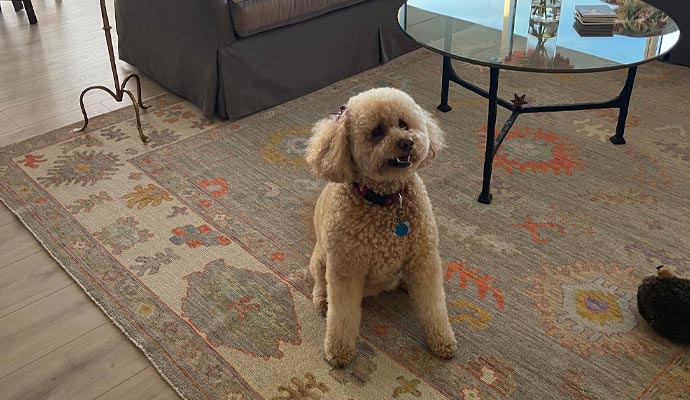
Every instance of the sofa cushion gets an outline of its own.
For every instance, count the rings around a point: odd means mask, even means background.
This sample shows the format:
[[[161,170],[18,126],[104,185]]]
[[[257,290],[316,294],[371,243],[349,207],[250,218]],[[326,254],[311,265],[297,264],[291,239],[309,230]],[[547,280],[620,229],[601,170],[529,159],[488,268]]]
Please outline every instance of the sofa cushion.
[[[366,0],[229,0],[230,9],[235,30],[238,36],[246,36],[310,19],[323,14],[361,2]]]

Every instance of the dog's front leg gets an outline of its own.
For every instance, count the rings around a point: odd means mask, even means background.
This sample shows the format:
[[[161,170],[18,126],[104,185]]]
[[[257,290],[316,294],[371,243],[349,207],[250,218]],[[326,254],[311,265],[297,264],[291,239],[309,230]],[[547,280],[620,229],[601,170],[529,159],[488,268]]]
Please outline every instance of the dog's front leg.
[[[363,297],[364,277],[336,275],[328,267],[327,288],[328,306],[327,315],[327,329],[325,341],[325,353],[328,361],[332,366],[343,367],[350,363],[356,352],[356,342],[358,337],[361,317],[361,304]]]
[[[448,359],[453,358],[456,348],[456,338],[449,321],[443,283],[440,258],[435,250],[432,254],[428,254],[413,261],[405,271],[403,278],[408,292],[416,309],[416,313],[424,329],[429,347],[433,353],[440,357]]]
[[[326,269],[326,265],[325,256],[318,241],[317,241],[312,254],[309,266],[310,271],[314,280],[314,285],[312,293],[312,299],[317,308],[322,315],[325,316],[327,311],[327,298]]]

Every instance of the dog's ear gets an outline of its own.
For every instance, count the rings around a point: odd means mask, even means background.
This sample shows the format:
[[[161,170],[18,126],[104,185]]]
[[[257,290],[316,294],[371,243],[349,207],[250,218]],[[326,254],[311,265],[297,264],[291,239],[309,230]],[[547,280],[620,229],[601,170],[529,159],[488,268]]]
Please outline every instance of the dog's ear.
[[[430,139],[430,145],[428,154],[421,164],[422,167],[427,165],[436,158],[436,154],[445,147],[445,139],[444,141],[445,133],[441,129],[437,120],[430,112],[424,110],[423,113],[425,117],[426,128]]]
[[[340,183],[349,182],[354,178],[352,158],[350,148],[348,127],[348,123],[345,116],[336,119],[328,118],[323,119],[316,123],[312,130],[312,136],[308,143],[306,154],[306,160],[309,166],[315,175],[320,178],[328,181]]]

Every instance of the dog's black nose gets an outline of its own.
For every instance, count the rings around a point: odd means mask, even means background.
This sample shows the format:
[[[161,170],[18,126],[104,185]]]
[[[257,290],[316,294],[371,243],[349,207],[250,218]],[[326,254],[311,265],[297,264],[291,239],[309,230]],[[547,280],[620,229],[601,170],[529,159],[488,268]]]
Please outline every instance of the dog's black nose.
[[[404,138],[399,140],[398,144],[398,148],[403,151],[408,152],[409,152],[413,149],[414,145],[414,141],[408,138]]]

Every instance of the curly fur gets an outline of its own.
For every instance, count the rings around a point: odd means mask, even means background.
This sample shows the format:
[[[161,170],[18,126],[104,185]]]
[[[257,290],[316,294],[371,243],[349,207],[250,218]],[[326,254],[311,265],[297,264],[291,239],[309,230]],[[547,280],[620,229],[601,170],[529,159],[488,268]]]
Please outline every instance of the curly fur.
[[[638,310],[642,316],[658,334],[673,341],[690,344],[690,280],[676,277],[668,270],[660,268],[658,276],[645,277],[638,289],[637,296]]]
[[[308,146],[306,159],[315,175],[329,182],[319,197],[314,214],[316,241],[309,267],[314,278],[313,301],[321,312],[326,314],[327,326],[325,345],[326,358],[333,366],[346,366],[355,354],[361,315],[361,302],[364,296],[372,296],[404,284],[416,309],[432,352],[444,358],[452,358],[456,348],[456,340],[448,319],[438,246],[438,232],[426,188],[417,174],[418,169],[428,164],[443,146],[443,133],[432,115],[417,105],[409,95],[393,88],[379,88],[364,92],[350,99],[345,112],[338,118],[327,118],[316,123]],[[411,232],[402,238],[392,233],[395,218],[394,209],[371,204],[352,191],[354,181],[380,194],[389,194],[404,190],[405,219],[410,223]],[[412,164],[407,169],[390,166],[390,161],[408,154]],[[414,144],[411,151],[401,150],[400,140],[411,140]],[[371,132],[378,127],[383,134],[374,136]]]

